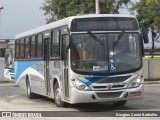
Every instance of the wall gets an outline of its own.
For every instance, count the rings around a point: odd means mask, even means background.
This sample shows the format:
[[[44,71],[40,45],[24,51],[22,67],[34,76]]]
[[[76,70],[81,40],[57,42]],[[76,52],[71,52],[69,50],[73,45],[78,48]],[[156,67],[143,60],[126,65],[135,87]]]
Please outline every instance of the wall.
[[[145,79],[156,80],[160,79],[160,59],[143,59],[144,71],[144,77]]]

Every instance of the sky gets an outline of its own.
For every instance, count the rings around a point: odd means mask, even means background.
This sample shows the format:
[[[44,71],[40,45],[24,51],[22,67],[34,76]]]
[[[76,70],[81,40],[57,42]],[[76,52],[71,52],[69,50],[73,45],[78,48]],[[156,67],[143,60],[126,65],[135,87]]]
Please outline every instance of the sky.
[[[15,39],[13,38],[17,35],[16,34],[29,30],[43,25],[46,24],[46,20],[44,20],[48,17],[44,16],[44,11],[40,9],[40,8],[45,0],[0,0],[0,9],[3,5],[4,9],[1,10],[0,15],[0,39]],[[121,14],[128,14],[130,13],[126,11],[128,10],[121,10]]]
[[[0,0],[0,9],[3,5],[4,9],[1,10],[0,15],[0,39],[14,39],[15,35],[22,32],[44,25],[47,22],[45,21],[46,17],[44,15],[44,11],[40,9],[44,0]]]

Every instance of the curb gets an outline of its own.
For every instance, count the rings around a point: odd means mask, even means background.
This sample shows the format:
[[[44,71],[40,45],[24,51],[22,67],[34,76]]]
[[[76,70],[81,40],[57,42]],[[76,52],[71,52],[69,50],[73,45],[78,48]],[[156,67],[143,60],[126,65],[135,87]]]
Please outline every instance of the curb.
[[[144,84],[160,84],[160,81],[144,81]]]

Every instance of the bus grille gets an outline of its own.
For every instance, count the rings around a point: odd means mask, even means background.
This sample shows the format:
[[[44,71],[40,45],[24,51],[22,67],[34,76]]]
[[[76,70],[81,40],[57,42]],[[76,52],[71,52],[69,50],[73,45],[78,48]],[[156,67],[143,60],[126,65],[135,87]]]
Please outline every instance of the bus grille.
[[[97,90],[100,89],[108,89],[107,86],[93,86],[93,88]],[[112,88],[122,88],[126,85],[113,85]]]
[[[100,78],[90,78],[89,80],[93,83],[98,83],[96,84],[101,83],[116,83],[123,82],[132,76],[119,76],[117,77],[111,77],[99,79]]]
[[[100,98],[114,98],[121,97],[119,96],[123,93],[121,92],[112,92],[110,93],[97,93],[97,96]]]

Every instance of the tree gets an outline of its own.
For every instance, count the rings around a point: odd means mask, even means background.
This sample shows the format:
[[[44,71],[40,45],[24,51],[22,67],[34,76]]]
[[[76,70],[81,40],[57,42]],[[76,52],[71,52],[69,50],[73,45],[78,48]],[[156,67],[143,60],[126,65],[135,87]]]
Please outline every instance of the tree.
[[[47,19],[47,23],[70,16],[81,14],[90,14],[95,13],[95,0],[45,0],[45,1],[42,6],[41,9],[45,11],[44,15],[49,15],[49,18]],[[131,0],[99,0],[100,4],[101,13],[105,14],[106,13],[119,13],[118,10],[121,6],[126,5],[131,2],[129,1]]]
[[[135,4],[133,4],[132,9],[132,10],[136,10],[138,14],[137,13],[137,18],[139,22],[142,29],[143,30],[148,31],[150,27],[151,28],[152,34],[152,56],[153,58],[154,48],[154,41],[158,38],[157,35],[159,34],[160,26],[160,16],[159,18],[160,12],[160,1],[158,0],[141,0],[141,1]]]

